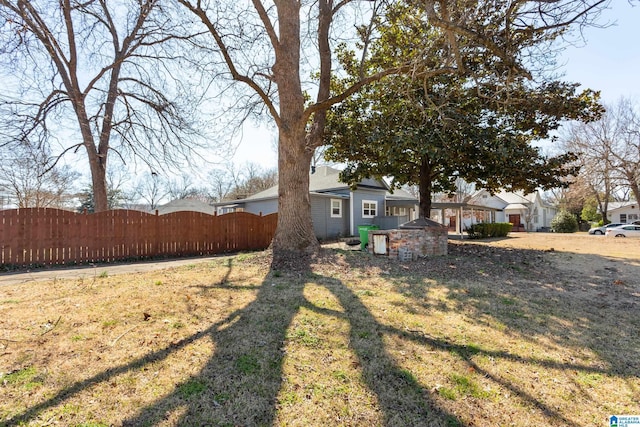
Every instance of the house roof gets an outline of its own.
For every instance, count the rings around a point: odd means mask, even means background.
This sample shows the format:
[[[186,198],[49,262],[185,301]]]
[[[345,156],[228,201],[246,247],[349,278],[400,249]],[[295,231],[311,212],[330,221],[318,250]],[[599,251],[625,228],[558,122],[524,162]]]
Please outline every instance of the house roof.
[[[627,201],[625,202],[609,202],[608,205],[608,212],[610,212],[621,209],[629,208],[633,206],[637,206],[640,204],[636,201]]]
[[[157,208],[158,214],[161,215],[181,211],[192,211],[205,213],[213,215],[215,211],[215,207],[203,202],[199,200],[191,199],[175,199]]]
[[[469,199],[469,201],[480,205],[491,204],[493,205],[500,204],[502,209],[515,209],[519,210],[526,209],[532,204],[538,204],[545,207],[553,207],[553,206],[545,202],[543,198],[539,196],[539,192],[535,192],[524,195],[522,191],[509,192],[504,190],[491,196],[492,203],[490,202],[483,201],[481,196],[489,193],[487,190],[481,189],[474,193]]]
[[[498,193],[497,192],[496,196],[504,201],[509,205],[515,205],[519,204],[524,205],[531,203],[535,201],[535,193],[528,195],[524,195],[520,192],[512,192],[502,191]]]
[[[320,166],[310,173],[309,182],[309,190],[311,194],[326,194],[334,192],[349,190],[349,185],[339,181],[339,176],[340,170],[327,166]],[[240,203],[248,201],[256,201],[260,200],[273,199],[278,197],[278,185],[275,186],[250,196],[244,199],[233,201],[233,203]],[[384,190],[388,190],[388,186],[383,181],[371,178],[368,178],[361,181],[357,186],[362,187]],[[225,204],[232,203],[226,200]]]
[[[392,191],[394,192],[387,191],[385,195],[385,199],[388,206],[400,206],[415,205],[419,203],[418,199],[411,194],[404,190],[400,189],[396,189]]]
[[[527,210],[528,208],[527,206],[521,203],[510,203],[503,209],[506,210]]]

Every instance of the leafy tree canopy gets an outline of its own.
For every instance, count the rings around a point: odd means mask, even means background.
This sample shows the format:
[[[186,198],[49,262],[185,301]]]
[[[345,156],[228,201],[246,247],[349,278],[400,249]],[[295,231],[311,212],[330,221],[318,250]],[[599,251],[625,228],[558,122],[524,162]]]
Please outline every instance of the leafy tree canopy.
[[[485,64],[476,58],[476,62],[466,64],[469,69],[474,68],[472,80],[471,73],[420,76],[419,69],[414,76],[394,76],[372,84],[331,111],[325,140],[330,146],[326,153],[327,159],[348,164],[341,177],[347,182],[355,183],[368,176],[393,177],[392,186],[420,185],[421,216],[429,216],[431,192],[454,191],[456,177],[475,183],[491,191],[500,189],[532,191],[538,188],[551,188],[565,185],[564,177],[577,173],[577,169],[570,164],[576,157],[570,153],[546,158],[531,142],[549,137],[550,132],[558,128],[562,120],[571,119],[587,121],[597,118],[602,110],[597,102],[599,94],[590,90],[577,93],[577,84],[558,81],[534,82],[523,77],[509,79],[477,78],[484,73],[488,76],[507,71],[503,62],[496,62],[487,57]],[[403,55],[416,55],[406,49],[443,39],[433,36],[434,30],[424,26],[412,31],[399,31],[396,24],[391,24],[383,33],[367,66],[374,68]],[[362,70],[352,65],[351,54],[345,51],[340,56],[350,75],[344,81],[334,82],[338,86],[357,76]],[[430,49],[434,63],[442,62],[437,49]]]

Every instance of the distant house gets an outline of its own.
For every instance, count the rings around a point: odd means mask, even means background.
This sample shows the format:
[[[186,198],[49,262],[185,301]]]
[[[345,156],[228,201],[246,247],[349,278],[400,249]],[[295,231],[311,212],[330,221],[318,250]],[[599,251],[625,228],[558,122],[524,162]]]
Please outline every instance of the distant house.
[[[635,221],[640,220],[640,214],[639,205],[637,201],[630,201],[626,202],[610,202],[608,205],[607,218],[609,222],[622,223],[630,223]]]
[[[397,190],[390,194],[388,185],[384,181],[370,178],[360,181],[355,190],[351,190],[348,184],[339,181],[339,170],[326,166],[320,166],[310,173],[310,181],[309,185],[312,221],[316,236],[322,240],[358,234],[357,226],[376,224],[382,229],[395,228],[400,224],[414,219],[416,209],[417,199],[404,191]],[[218,214],[242,211],[265,215],[278,211],[278,185],[268,189],[245,198],[215,204]]]
[[[529,231],[537,231],[549,229],[551,226],[551,221],[557,213],[557,208],[554,206],[545,202],[538,192],[527,194],[520,192],[508,192],[504,191],[491,195],[489,191],[485,190],[479,190],[470,197],[469,202],[475,205],[485,206],[490,207],[495,209],[494,217],[492,218],[494,222],[508,222],[514,225],[514,230]],[[466,227],[473,223],[482,222],[482,220],[489,222],[483,218],[473,217],[465,217],[464,223]]]
[[[213,206],[199,200],[193,199],[175,199],[163,205],[157,207],[158,214],[161,215],[175,212],[184,211],[190,211],[206,213],[212,215],[216,212],[216,208]],[[152,213],[156,213],[154,209]]]

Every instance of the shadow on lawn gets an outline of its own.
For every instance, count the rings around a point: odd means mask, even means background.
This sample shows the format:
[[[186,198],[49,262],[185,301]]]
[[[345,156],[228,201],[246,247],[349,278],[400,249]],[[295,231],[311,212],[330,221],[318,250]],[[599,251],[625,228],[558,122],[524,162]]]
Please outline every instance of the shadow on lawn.
[[[171,392],[144,408],[123,423],[128,426],[155,425],[168,422],[182,426],[269,426],[277,424],[278,396],[283,386],[285,347],[293,320],[302,308],[323,315],[344,318],[349,324],[349,349],[357,358],[364,384],[374,394],[385,426],[466,426],[465,422],[440,406],[429,390],[434,384],[422,384],[406,369],[401,368],[385,348],[384,337],[396,337],[418,344],[422,349],[454,353],[467,368],[505,390],[522,404],[536,412],[550,424],[577,426],[571,417],[525,386],[521,377],[516,380],[477,362],[479,355],[498,362],[516,362],[533,372],[544,368],[563,373],[581,372],[628,378],[630,390],[639,374],[640,354],[621,354],[608,344],[632,339],[629,351],[634,353],[631,331],[638,328],[637,301],[640,285],[636,276],[626,276],[614,266],[566,279],[548,263],[547,256],[557,256],[537,251],[451,245],[448,257],[423,260],[409,267],[382,259],[370,257],[365,261],[387,270],[384,280],[390,282],[397,293],[407,296],[407,309],[419,311],[444,310],[460,313],[481,324],[491,318],[505,326],[504,333],[535,341],[541,336],[560,347],[590,350],[606,363],[598,365],[574,360],[560,360],[545,356],[522,356],[482,341],[459,343],[454,337],[436,338],[420,331],[409,330],[381,323],[350,286],[330,274],[268,274],[260,287],[256,299],[205,330],[128,364],[109,369],[95,376],[71,385],[46,401],[7,421],[4,425],[13,426],[33,419],[46,410],[97,384],[105,382],[118,375],[164,360],[173,353],[203,338],[209,338],[216,348],[212,357],[198,374],[177,385]],[[323,287],[336,297],[344,311],[336,311],[315,305],[305,298],[304,289],[309,281]],[[428,294],[434,283],[447,288],[447,308],[435,301],[429,301]],[[344,258],[353,270],[363,268],[363,253],[344,253]],[[574,259],[580,263],[595,263],[599,257],[585,255]],[[210,287],[230,287],[225,280]],[[234,265],[229,261],[227,278]],[[486,322],[487,329],[496,327]]]
[[[640,326],[638,311],[640,291],[640,279],[637,274],[637,262],[594,255],[559,253],[535,250],[487,247],[473,244],[451,245],[446,262],[429,259],[409,269],[391,266],[390,274],[396,292],[408,296],[406,310],[438,310],[461,314],[486,331],[496,330],[517,340],[532,343],[536,355],[524,356],[506,351],[494,342],[490,343],[481,335],[466,338],[466,345],[456,344],[455,338],[444,340],[413,333],[404,333],[403,338],[420,344],[450,351],[459,356],[468,370],[476,373],[505,389],[515,398],[538,411],[551,424],[578,426],[563,410],[548,402],[543,394],[534,390],[538,370],[545,369],[566,377],[571,386],[565,390],[569,393],[574,391],[583,400],[593,400],[586,385],[580,383],[580,377],[619,377],[626,381],[629,395],[637,397],[640,373],[640,338],[636,333]],[[530,376],[514,380],[490,366],[480,367],[476,361],[481,356],[499,362],[514,362],[524,365]],[[427,295],[434,282],[424,281],[425,277],[446,288],[446,304],[431,300]],[[616,406],[619,402],[592,402],[603,410]],[[572,268],[559,268],[555,261],[573,264]],[[557,353],[566,348],[566,353]]]
[[[463,422],[438,406],[421,384],[396,364],[385,348],[382,337],[385,332],[397,333],[380,324],[352,290],[335,278],[313,275],[313,281],[323,285],[334,294],[344,308],[344,313],[315,306],[305,299],[303,292],[307,282],[300,274],[289,276],[272,273],[265,278],[254,301],[203,331],[185,338],[164,349],[149,354],[128,364],[112,368],[92,377],[69,386],[49,399],[6,421],[2,425],[13,426],[32,420],[48,409],[97,384],[106,382],[119,375],[166,359],[173,353],[203,338],[209,338],[215,347],[212,357],[198,374],[179,384],[168,394],[142,409],[134,416],[122,422],[126,426],[155,425],[166,422],[171,418],[171,424],[182,426],[269,426],[277,424],[278,396],[283,380],[283,367],[288,331],[294,317],[303,307],[327,315],[345,318],[350,324],[350,349],[358,359],[364,383],[374,394],[385,425],[402,426],[466,426]],[[211,287],[228,287],[224,281]]]

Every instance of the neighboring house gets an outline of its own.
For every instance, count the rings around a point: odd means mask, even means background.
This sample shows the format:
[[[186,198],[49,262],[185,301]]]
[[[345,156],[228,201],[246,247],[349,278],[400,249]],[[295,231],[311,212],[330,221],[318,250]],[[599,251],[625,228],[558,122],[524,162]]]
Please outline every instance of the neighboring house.
[[[630,223],[635,221],[640,220],[640,214],[639,205],[637,201],[630,201],[626,202],[609,202],[608,207],[607,216],[608,222],[625,223]]]
[[[355,235],[359,232],[356,226],[376,224],[382,229],[395,228],[400,224],[414,219],[415,207],[418,200],[404,191],[398,190],[391,194],[388,186],[384,181],[375,179],[365,179],[359,182],[355,190],[351,190],[349,185],[339,181],[339,170],[326,166],[320,166],[311,171],[309,185],[312,221],[316,236],[322,240]],[[278,211],[278,185],[243,199],[219,203],[215,204],[218,214],[240,211],[266,215]]]
[[[216,212],[216,208],[213,206],[196,199],[175,199],[163,205],[157,207],[157,209],[152,211],[153,214],[157,210],[159,215],[182,211],[192,211],[206,213],[212,215]]]
[[[551,227],[551,221],[557,213],[557,208],[545,202],[541,197],[539,192],[531,193],[526,195],[521,192],[507,192],[505,191],[492,195],[486,190],[479,190],[469,198],[469,202],[478,205],[490,207],[496,209],[493,220],[495,222],[508,222],[513,224],[514,230],[529,231],[535,231],[546,230]],[[473,223],[482,222],[484,218],[465,216],[464,225],[468,226]]]

